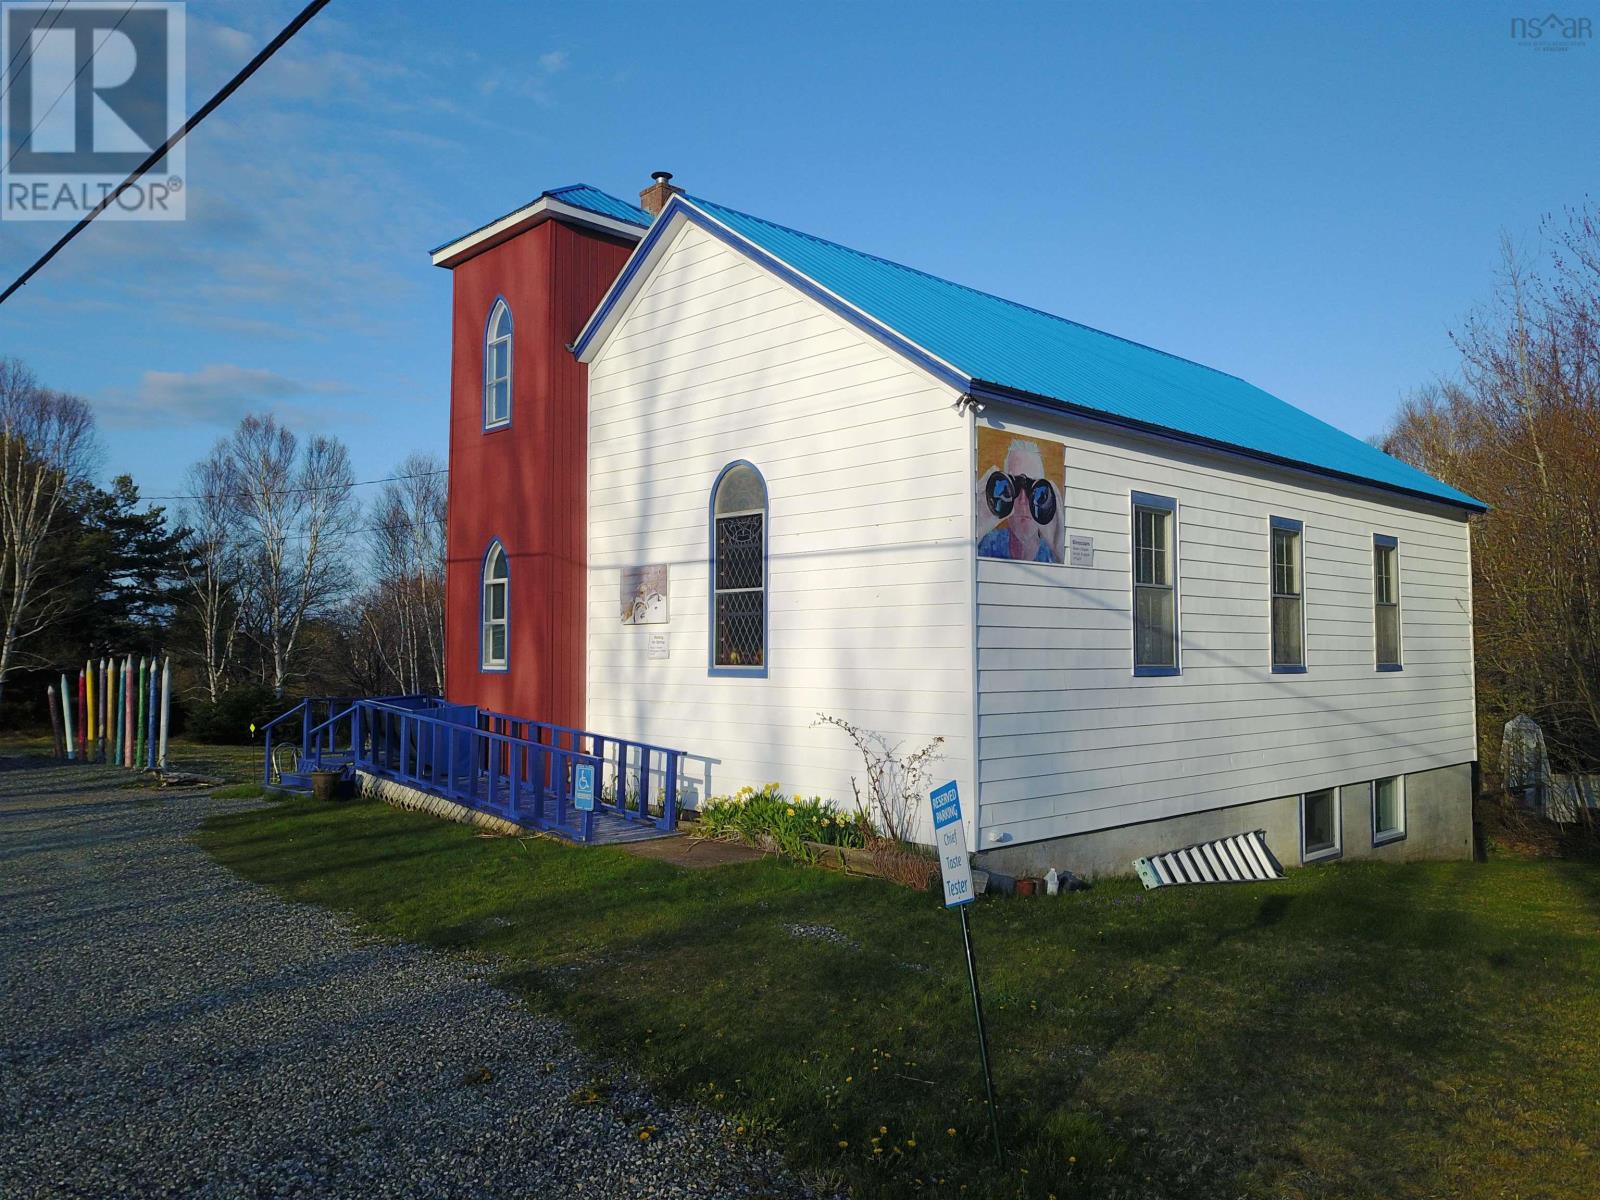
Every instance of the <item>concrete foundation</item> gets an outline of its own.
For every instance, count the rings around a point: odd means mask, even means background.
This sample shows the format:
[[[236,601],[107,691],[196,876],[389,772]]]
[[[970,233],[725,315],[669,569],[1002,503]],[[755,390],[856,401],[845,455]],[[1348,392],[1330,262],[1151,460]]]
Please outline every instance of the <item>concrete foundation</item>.
[[[1295,795],[1163,820],[983,851],[974,856],[974,865],[990,872],[1012,876],[1042,876],[1050,866],[1088,878],[1131,875],[1133,860],[1196,843],[1262,829],[1273,854],[1287,870],[1301,865],[1300,796]],[[1405,775],[1406,835],[1374,847],[1369,782],[1363,781],[1340,787],[1342,845],[1337,858],[1393,861],[1470,859],[1473,852],[1472,801],[1472,766],[1471,762]]]
[[[362,797],[379,799],[397,808],[428,813],[449,820],[508,836],[524,836],[529,832],[514,823],[494,815],[467,807],[415,788],[359,770],[356,774],[357,789]]]

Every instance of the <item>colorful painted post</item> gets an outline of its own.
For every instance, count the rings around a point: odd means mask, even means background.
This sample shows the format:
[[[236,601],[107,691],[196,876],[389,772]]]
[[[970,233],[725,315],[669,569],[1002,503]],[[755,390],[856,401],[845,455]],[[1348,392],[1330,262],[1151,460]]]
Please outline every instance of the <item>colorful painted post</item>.
[[[167,769],[171,688],[171,671],[170,654],[164,659],[162,672],[160,702],[159,745],[157,767],[162,770]]]
[[[101,660],[101,684],[103,715],[102,725],[103,761],[109,763],[113,761],[112,757],[115,740],[115,723],[113,717],[115,698],[115,691],[112,675],[110,658],[106,657]]]
[[[120,766],[122,759],[122,749],[124,699],[123,692],[124,674],[123,665],[120,660],[112,659],[111,692],[110,697],[112,704],[111,724],[113,733],[112,762]]]
[[[86,730],[86,757],[90,762],[95,760],[97,748],[96,736],[98,715],[96,707],[97,698],[95,672],[95,666],[92,660],[87,660],[85,667],[86,705],[88,716],[88,724]]]
[[[116,691],[112,659],[106,656],[102,661],[105,720],[103,728],[107,763],[113,762],[116,726]]]
[[[73,699],[66,673],[62,672],[60,676],[60,686],[59,695],[61,701],[65,756],[68,762],[76,761],[76,747],[73,722]]]
[[[150,660],[148,690],[148,712],[146,730],[145,752],[140,764],[147,769],[154,769],[156,762],[156,748],[158,713],[158,695],[157,658],[153,656]]]
[[[84,672],[80,670],[77,674],[77,694],[76,698],[77,708],[77,722],[75,728],[77,736],[77,745],[80,757],[87,761],[88,714],[87,709],[86,684]]]
[[[54,685],[48,685],[47,690],[48,703],[52,726],[53,740],[53,747],[56,757],[62,757],[62,730],[58,696]]]
[[[131,768],[133,764],[133,742],[135,729],[134,722],[136,675],[133,655],[129,654],[124,665],[123,706],[123,714],[122,765],[127,768]]]
[[[143,768],[146,718],[146,700],[148,660],[142,656],[138,659],[138,669],[135,681],[136,691],[134,738],[134,756],[132,765],[136,768]]]

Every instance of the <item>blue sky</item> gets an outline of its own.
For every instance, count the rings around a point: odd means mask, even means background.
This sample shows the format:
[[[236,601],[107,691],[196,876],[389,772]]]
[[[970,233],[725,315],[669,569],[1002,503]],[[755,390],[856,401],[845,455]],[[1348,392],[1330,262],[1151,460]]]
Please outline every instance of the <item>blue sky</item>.
[[[1527,5],[1094,5],[1041,3],[553,4],[338,0],[190,139],[188,221],[169,224],[98,223],[0,311],[0,352],[23,356],[49,384],[86,395],[99,409],[108,474],[131,470],[149,495],[178,491],[183,470],[246,412],[272,407],[299,429],[336,433],[350,443],[360,478],[383,476],[410,450],[446,451],[450,282],[425,252],[552,187],[581,180],[631,198],[659,168],[695,193],[1231,371],[1362,437],[1380,429],[1403,394],[1454,366],[1448,332],[1492,284],[1501,232],[1535,251],[1540,218],[1595,191],[1594,113],[1600,110],[1600,42],[1556,55],[1515,44],[1509,24]],[[275,0],[196,0],[188,6],[190,109],[202,102],[300,7]],[[0,271],[9,281],[62,231],[60,225],[0,223]]]

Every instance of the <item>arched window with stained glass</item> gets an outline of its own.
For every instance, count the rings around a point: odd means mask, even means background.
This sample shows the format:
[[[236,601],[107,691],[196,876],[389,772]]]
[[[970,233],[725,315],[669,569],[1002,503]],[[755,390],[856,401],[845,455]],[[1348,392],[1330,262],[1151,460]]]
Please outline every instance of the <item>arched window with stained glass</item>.
[[[725,466],[713,486],[711,496],[712,569],[711,574],[711,673],[765,675],[767,667],[767,549],[768,491],[760,473],[750,462],[738,461]]]

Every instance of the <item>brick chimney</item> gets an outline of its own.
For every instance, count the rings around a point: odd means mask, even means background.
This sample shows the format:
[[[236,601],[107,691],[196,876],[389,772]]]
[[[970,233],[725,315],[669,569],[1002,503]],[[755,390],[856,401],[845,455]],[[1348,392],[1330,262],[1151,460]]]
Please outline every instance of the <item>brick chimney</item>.
[[[652,172],[653,183],[640,192],[640,205],[653,216],[659,215],[672,194],[682,194],[682,188],[671,185],[672,173],[665,171]]]

